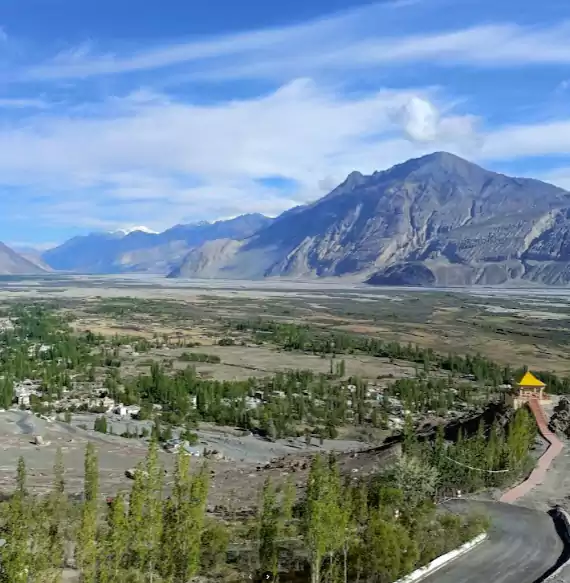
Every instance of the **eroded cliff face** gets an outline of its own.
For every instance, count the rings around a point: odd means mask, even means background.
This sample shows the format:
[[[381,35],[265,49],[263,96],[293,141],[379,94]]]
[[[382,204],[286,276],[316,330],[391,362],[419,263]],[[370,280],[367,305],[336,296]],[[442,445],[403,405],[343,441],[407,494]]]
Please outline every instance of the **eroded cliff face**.
[[[352,173],[345,182],[319,201],[284,215],[246,241],[224,245],[224,252],[207,246],[194,250],[183,263],[176,275],[187,277],[238,277],[257,278],[273,276],[300,277],[357,276],[376,284],[404,285],[498,285],[520,280],[551,285],[565,285],[570,282],[570,193],[537,180],[513,178],[487,171],[452,154],[436,153],[369,176]]]

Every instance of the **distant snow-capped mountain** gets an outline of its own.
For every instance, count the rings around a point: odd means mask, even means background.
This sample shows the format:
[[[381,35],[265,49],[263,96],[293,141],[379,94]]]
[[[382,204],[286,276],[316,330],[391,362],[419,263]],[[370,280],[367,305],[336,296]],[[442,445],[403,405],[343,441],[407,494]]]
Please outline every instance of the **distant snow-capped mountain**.
[[[178,266],[191,249],[207,241],[226,238],[241,239],[246,238],[271,223],[272,219],[259,214],[247,214],[228,220],[224,220],[211,223],[206,222],[176,225],[161,233],[157,233],[146,227],[140,226],[109,232],[97,232],[75,237],[42,254],[42,260],[54,270],[82,273],[114,274],[119,273],[168,273]]]
[[[125,228],[116,230],[111,232],[111,234],[120,234],[124,236],[128,235],[134,232],[141,232],[149,234],[158,234],[158,232],[150,229],[144,226],[135,226],[137,227]]]

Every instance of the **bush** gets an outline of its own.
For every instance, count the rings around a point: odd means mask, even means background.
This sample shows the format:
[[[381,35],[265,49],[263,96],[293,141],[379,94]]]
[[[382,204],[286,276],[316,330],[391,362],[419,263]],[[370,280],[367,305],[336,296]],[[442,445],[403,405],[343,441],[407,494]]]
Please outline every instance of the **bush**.
[[[194,432],[187,428],[181,434],[181,439],[182,439],[188,442],[190,446],[194,446],[198,444],[199,440],[198,434]]]
[[[96,418],[94,424],[94,430],[98,432],[105,433],[106,435],[107,431],[107,420],[105,417],[101,416]]]

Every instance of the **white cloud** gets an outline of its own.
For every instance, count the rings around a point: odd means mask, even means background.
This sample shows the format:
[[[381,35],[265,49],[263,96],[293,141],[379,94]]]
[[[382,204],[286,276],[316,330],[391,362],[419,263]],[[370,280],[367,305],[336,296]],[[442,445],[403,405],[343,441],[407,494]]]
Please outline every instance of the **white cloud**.
[[[402,112],[403,129],[410,138],[419,142],[430,142],[436,139],[438,134],[438,130],[440,125],[439,112],[429,101],[413,96],[402,108]]]
[[[323,177],[336,184],[354,169],[371,172],[434,149],[460,150],[472,126],[471,118],[437,112],[438,94],[428,91],[383,91],[351,98],[326,90],[307,79],[299,79],[259,98],[209,106],[184,103],[142,92],[121,102],[112,99],[88,117],[48,115],[31,116],[0,128],[0,185],[26,188],[56,197],[59,203],[42,206],[42,216],[51,221],[88,223],[93,227],[121,227],[125,222],[145,224],[156,230],[183,217],[212,218],[252,211],[274,214],[322,194]],[[263,185],[261,179],[279,175],[300,185],[293,197]],[[415,112],[404,124],[409,136],[402,129],[401,110]],[[425,138],[429,133],[430,143],[416,143],[410,138]]]

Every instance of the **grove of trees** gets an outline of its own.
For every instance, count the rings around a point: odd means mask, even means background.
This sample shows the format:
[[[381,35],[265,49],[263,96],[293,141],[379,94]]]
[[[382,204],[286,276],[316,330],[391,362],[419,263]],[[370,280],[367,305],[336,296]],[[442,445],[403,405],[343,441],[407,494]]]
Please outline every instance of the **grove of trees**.
[[[474,536],[488,525],[484,516],[458,517],[436,511],[434,503],[438,471],[417,458],[404,455],[392,470],[371,481],[342,478],[335,458],[314,457],[303,494],[297,491],[291,480],[278,484],[267,479],[259,495],[258,512],[235,522],[209,516],[207,509],[210,475],[207,464],[190,470],[190,457],[179,451],[169,496],[165,495],[164,472],[159,462],[157,442],[152,441],[145,461],[138,466],[131,492],[121,492],[105,504],[100,496],[97,452],[91,443],[85,451],[84,490],[80,501],[72,501],[66,493],[61,451],[56,456],[53,486],[49,495],[34,495],[27,490],[25,464],[20,458],[15,490],[0,509],[0,530],[6,543],[0,550],[0,580],[11,583],[55,583],[61,581],[65,565],[71,565],[85,583],[185,583],[198,574],[234,578],[269,571],[286,579],[288,573],[305,574],[314,583],[332,583],[356,580],[388,583]]]

